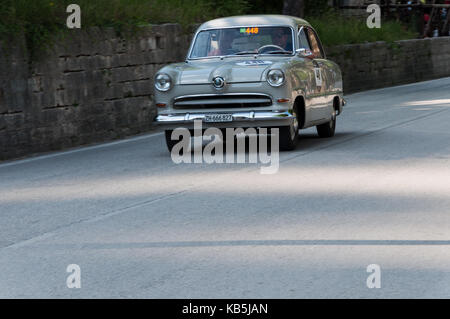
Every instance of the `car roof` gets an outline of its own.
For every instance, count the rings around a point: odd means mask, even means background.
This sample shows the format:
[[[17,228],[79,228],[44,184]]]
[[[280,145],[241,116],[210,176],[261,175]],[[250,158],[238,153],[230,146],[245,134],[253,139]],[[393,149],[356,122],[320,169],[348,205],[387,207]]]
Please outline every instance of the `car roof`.
[[[220,18],[208,21],[202,24],[198,29],[198,31],[206,29],[249,26],[266,25],[287,25],[291,26],[295,29],[297,25],[305,25],[310,26],[310,24],[305,20],[296,17],[284,15],[244,15],[240,16],[236,16]]]

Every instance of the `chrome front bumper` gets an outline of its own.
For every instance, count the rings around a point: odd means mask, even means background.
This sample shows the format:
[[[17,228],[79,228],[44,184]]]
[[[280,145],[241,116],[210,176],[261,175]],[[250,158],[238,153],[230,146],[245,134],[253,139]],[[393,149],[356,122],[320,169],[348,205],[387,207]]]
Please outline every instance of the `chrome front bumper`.
[[[158,125],[165,128],[175,128],[179,127],[188,128],[194,128],[194,120],[202,120],[202,127],[217,127],[221,128],[232,127],[262,127],[287,126],[291,124],[294,118],[292,114],[288,111],[257,111],[235,112],[228,112],[224,110],[223,112],[199,113],[192,113],[160,114],[155,117],[154,122]],[[207,114],[232,114],[233,118],[233,121],[227,122],[205,122],[204,120]]]

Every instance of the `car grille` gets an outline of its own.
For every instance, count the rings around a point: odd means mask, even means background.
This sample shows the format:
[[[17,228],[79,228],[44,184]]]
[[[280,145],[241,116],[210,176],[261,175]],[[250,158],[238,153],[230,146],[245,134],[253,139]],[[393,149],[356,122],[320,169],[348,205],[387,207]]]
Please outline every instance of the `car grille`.
[[[238,108],[261,107],[272,105],[272,100],[269,95],[259,94],[226,94],[222,95],[209,95],[187,96],[176,98],[172,106],[176,109],[187,109],[210,108]]]

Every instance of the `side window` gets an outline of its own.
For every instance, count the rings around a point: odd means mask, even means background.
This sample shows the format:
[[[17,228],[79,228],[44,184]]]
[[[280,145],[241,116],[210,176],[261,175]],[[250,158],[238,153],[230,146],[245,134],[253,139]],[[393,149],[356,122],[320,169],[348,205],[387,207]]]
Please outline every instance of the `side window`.
[[[207,52],[210,50],[210,46],[215,42],[213,37],[210,32],[200,32],[197,37],[196,42],[193,48],[191,55],[194,58],[207,56]]]
[[[319,40],[318,41],[317,36],[315,33],[312,29],[308,29],[308,36],[311,46],[311,48],[316,58],[324,58],[324,57]]]
[[[311,48],[308,41],[306,33],[305,34],[306,29],[305,28],[301,30],[298,36],[299,38],[299,48],[303,48],[311,50]]]

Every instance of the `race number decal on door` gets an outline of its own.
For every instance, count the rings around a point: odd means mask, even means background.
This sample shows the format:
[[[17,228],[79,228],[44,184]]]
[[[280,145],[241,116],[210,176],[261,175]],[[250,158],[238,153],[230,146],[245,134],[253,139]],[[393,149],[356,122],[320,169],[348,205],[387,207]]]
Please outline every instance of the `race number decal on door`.
[[[322,85],[322,78],[321,69],[319,68],[314,68],[315,76],[316,86],[321,87]]]

